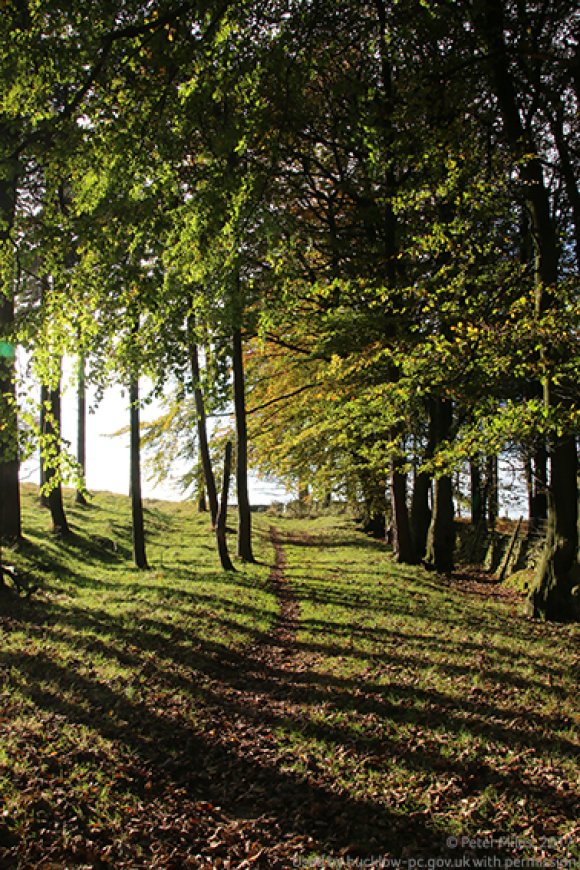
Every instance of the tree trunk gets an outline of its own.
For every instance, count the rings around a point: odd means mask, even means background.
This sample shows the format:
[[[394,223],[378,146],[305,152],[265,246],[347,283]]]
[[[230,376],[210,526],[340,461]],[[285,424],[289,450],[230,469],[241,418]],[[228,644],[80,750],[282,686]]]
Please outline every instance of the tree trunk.
[[[577,452],[574,437],[560,440],[556,463],[554,452],[551,456],[550,486],[548,492],[548,523],[546,544],[536,572],[536,582],[531,592],[527,610],[529,614],[546,620],[562,622],[577,618],[572,592],[573,587],[579,585],[580,577],[577,569],[578,527]]]
[[[205,407],[201,386],[198,348],[193,338],[193,326],[190,321],[189,327],[190,333],[190,357],[196,412],[198,442],[205,481],[205,486],[209,504],[212,526],[216,525],[218,510],[217,490],[212,465],[209,448]]]
[[[18,437],[17,430],[18,424],[16,406],[14,360],[9,356],[0,358],[0,418],[3,424],[3,430],[0,435],[0,540],[18,540],[21,536],[21,518],[19,476]],[[13,318],[13,304],[8,300],[1,300],[0,305],[0,337],[8,331],[2,327],[10,328]]]
[[[50,412],[50,396],[48,387],[41,383],[40,390],[40,411],[39,418],[40,430],[43,442],[46,431],[47,423],[47,417]],[[49,505],[48,497],[46,493],[47,487],[46,465],[43,453],[44,450],[42,442],[39,448],[40,491],[39,498],[40,505],[48,509]]]
[[[15,373],[15,353],[11,344],[14,322],[14,301],[12,296],[6,297],[0,294],[0,341],[4,342],[0,359],[0,419],[3,425],[3,429],[0,435],[0,540],[18,540],[21,536],[21,522],[18,443],[18,420],[16,406]],[[13,223],[16,203],[17,173],[18,167],[16,161],[11,158],[0,160],[0,245],[10,241],[10,231]],[[9,136],[9,129],[0,124],[0,139]]]
[[[208,511],[205,490],[205,479],[203,467],[200,455],[198,458],[196,473],[196,478],[195,487],[196,485],[197,509],[198,513],[204,513]]]
[[[251,513],[248,490],[247,455],[248,444],[247,437],[247,428],[241,328],[236,328],[233,334],[233,365],[234,401],[236,424],[236,483],[238,506],[238,540],[237,553],[240,558],[247,562],[254,562],[251,537]]]
[[[392,515],[392,543],[393,553],[397,562],[404,564],[416,564],[417,558],[412,536],[407,505],[407,475],[396,468],[397,459],[393,459],[391,463],[390,488]]]
[[[139,391],[139,380],[135,376],[131,381],[129,390],[130,398],[130,490],[132,513],[132,532],[134,561],[137,568],[145,570],[149,567],[147,563],[144,524],[144,517],[141,484],[140,428]]]
[[[415,475],[412,497],[411,512],[411,526],[416,555],[419,562],[425,557],[426,552],[428,532],[431,520],[431,510],[429,506],[429,497],[431,486],[431,478],[429,474],[425,472],[421,472]]]
[[[448,475],[443,475],[435,479],[433,511],[428,536],[426,560],[429,565],[442,572],[449,572],[454,568],[455,533],[452,478]],[[452,424],[452,404],[447,400],[438,399],[433,404],[432,408],[434,431],[436,435],[436,443],[439,444],[449,437]]]
[[[231,459],[232,447],[231,442],[228,441],[225,448],[223,477],[221,498],[216,525],[216,535],[217,547],[221,565],[224,571],[235,571],[228,552],[226,528],[229,486],[231,470]]]
[[[515,160],[519,161],[523,190],[532,218],[535,253],[536,307],[539,315],[557,307],[558,255],[557,232],[550,205],[550,197],[545,182],[542,162],[539,156],[540,151],[528,130],[523,127],[514,81],[511,75],[504,37],[504,8],[501,0],[480,0],[474,22],[487,44],[495,89],[506,135]],[[578,567],[578,528],[577,523],[578,497],[575,471],[577,459],[574,439],[566,436],[555,436],[549,446],[550,483],[548,493],[548,527],[544,553],[538,564],[533,588],[530,594],[529,612],[536,617],[560,621],[571,618],[574,608],[571,592],[573,576]],[[549,373],[542,383],[544,403],[547,412],[551,414],[557,405]],[[541,356],[545,361],[546,349],[542,347]]]
[[[533,522],[546,520],[548,513],[548,491],[547,474],[548,452],[545,442],[537,448],[532,458],[532,492],[530,516],[530,520]]]
[[[478,457],[470,461],[470,488],[471,510],[471,524],[476,526],[480,524],[483,518],[483,514],[484,504],[481,470]]]
[[[488,456],[486,463],[486,504],[487,520],[489,528],[493,530],[495,528],[499,514],[499,492],[498,469],[498,460],[497,456]]]
[[[70,532],[64,508],[60,470],[61,438],[61,388],[59,380],[55,388],[49,390],[48,397],[48,411],[45,415],[44,424],[45,448],[49,453],[49,459],[45,463],[45,470],[44,474],[48,505],[51,515],[54,533],[65,538]]]
[[[85,357],[81,355],[78,361],[77,402],[77,460],[81,475],[81,479],[77,488],[75,498],[76,505],[87,506],[88,503],[85,495],[86,489],[86,394],[85,371]]]

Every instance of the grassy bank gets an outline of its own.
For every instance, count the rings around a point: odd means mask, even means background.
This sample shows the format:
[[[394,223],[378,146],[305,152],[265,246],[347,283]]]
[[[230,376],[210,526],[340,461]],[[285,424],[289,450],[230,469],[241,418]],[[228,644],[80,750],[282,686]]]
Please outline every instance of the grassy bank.
[[[101,493],[88,509],[68,507],[75,535],[64,543],[51,538],[47,513],[37,505],[34,489],[26,489],[24,522],[27,543],[12,559],[43,577],[42,588],[27,601],[5,592],[0,599],[1,650],[0,839],[0,866],[180,867],[286,867],[321,856],[418,858],[507,855],[544,861],[572,858],[577,838],[575,699],[576,629],[523,620],[514,598],[489,596],[484,584],[468,584],[393,565],[383,547],[357,532],[346,519],[293,520],[255,517],[256,564],[226,575],[220,570],[207,518],[196,515],[190,506],[150,502],[146,510],[150,572],[131,568],[129,501]],[[270,529],[274,524],[285,560],[272,583]],[[280,596],[292,604],[283,618],[280,625]]]

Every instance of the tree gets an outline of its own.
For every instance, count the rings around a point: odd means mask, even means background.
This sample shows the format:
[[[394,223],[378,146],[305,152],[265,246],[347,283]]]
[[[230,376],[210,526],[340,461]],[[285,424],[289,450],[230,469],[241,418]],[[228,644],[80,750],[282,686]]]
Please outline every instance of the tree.
[[[475,23],[489,52],[491,79],[501,116],[505,138],[518,165],[522,182],[522,192],[531,216],[535,254],[536,312],[540,316],[559,307],[558,285],[560,276],[557,233],[550,201],[550,192],[545,180],[541,156],[543,149],[538,132],[529,120],[524,124],[521,117],[526,115],[526,97],[518,88],[512,70],[513,64],[506,41],[506,4],[500,0],[482,0],[476,7]],[[578,509],[576,441],[573,433],[553,433],[549,442],[550,478],[548,493],[548,532],[544,552],[537,571],[535,585],[530,597],[530,611],[536,616],[556,620],[570,618],[573,610],[571,593],[578,556]],[[544,407],[547,414],[562,406],[560,391],[551,374],[549,361],[552,350],[541,345],[540,352],[546,371],[542,381]],[[513,9],[510,23],[517,38],[521,35],[520,26],[529,26],[529,19],[521,20],[518,10]],[[543,97],[541,84],[533,86],[529,77],[526,83]],[[563,14],[559,7],[556,14]]]
[[[130,423],[130,491],[132,518],[133,558],[137,567],[142,570],[148,569],[145,538],[143,506],[141,486],[140,416],[139,411],[139,382],[137,374],[133,374],[130,384],[129,391]]]
[[[228,497],[231,467],[231,458],[232,446],[230,441],[228,441],[225,448],[224,459],[222,489],[220,503],[216,525],[216,535],[218,552],[223,570],[228,571],[233,571],[235,570],[230,558],[228,550],[226,533]]]

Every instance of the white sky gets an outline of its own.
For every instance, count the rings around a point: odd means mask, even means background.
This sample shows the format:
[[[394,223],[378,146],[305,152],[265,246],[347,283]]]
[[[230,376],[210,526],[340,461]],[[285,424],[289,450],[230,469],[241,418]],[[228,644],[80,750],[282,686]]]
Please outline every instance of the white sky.
[[[86,440],[86,457],[87,487],[89,491],[107,491],[127,495],[129,491],[129,433],[112,437],[114,433],[128,426],[129,418],[127,392],[118,387],[112,387],[105,391],[103,398],[93,412],[87,414]],[[525,495],[520,482],[513,491],[514,468],[504,459],[500,464],[500,509],[502,515],[517,516],[526,512]],[[63,438],[71,443],[71,452],[76,453],[76,427],[77,415],[75,390],[67,382],[70,378],[70,372],[63,377],[62,430]],[[274,483],[261,480],[250,474],[249,482],[250,500],[254,506],[289,500],[295,496]],[[147,465],[143,456],[142,471],[143,497],[170,500],[183,500],[182,492],[169,481],[161,485],[155,485],[147,479]],[[23,464],[21,470],[21,480],[39,483],[39,460],[36,454]],[[154,402],[141,409],[141,422],[154,420],[160,413],[159,402]],[[94,406],[94,396],[89,389],[87,399],[87,408]],[[144,397],[147,392],[147,384],[143,381],[141,393]],[[235,492],[232,492],[231,501],[235,503]]]
[[[129,489],[129,433],[112,437],[114,433],[128,426],[129,420],[127,391],[122,391],[120,387],[113,387],[106,390],[101,401],[92,413],[87,413],[86,432],[86,467],[87,487],[89,491],[107,491],[128,495]],[[77,408],[75,391],[66,385],[67,375],[63,379],[62,422],[62,435],[71,445],[71,452],[76,453]],[[289,496],[284,489],[272,483],[263,481],[251,476],[249,482],[251,504],[268,504],[274,501],[287,500]],[[183,496],[179,489],[168,482],[162,485],[155,485],[147,480],[147,468],[143,457],[142,484],[144,498],[182,500]],[[39,460],[37,454],[22,464],[21,480],[39,483]],[[155,402],[141,410],[141,422],[154,420],[160,413],[159,403]],[[94,405],[94,395],[89,389],[87,399],[87,409]],[[147,392],[144,384],[143,395]]]

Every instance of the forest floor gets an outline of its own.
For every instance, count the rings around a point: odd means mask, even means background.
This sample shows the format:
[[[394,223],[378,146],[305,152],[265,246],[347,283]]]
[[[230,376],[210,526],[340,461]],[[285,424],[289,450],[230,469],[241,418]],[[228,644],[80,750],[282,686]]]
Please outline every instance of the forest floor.
[[[239,565],[235,573],[220,572],[209,524],[186,504],[146,503],[150,571],[140,572],[130,566],[130,513],[128,499],[99,493],[85,510],[66,503],[74,535],[64,542],[50,536],[48,514],[37,505],[35,489],[25,487],[25,545],[5,559],[42,577],[41,588],[27,599],[5,590],[0,598],[0,868],[133,868],[448,867],[571,867],[580,864],[577,715],[578,628],[537,623],[521,616],[519,599],[482,575],[463,572],[448,578],[393,564],[383,545],[368,539],[345,517],[301,520],[255,515],[255,565]]]

